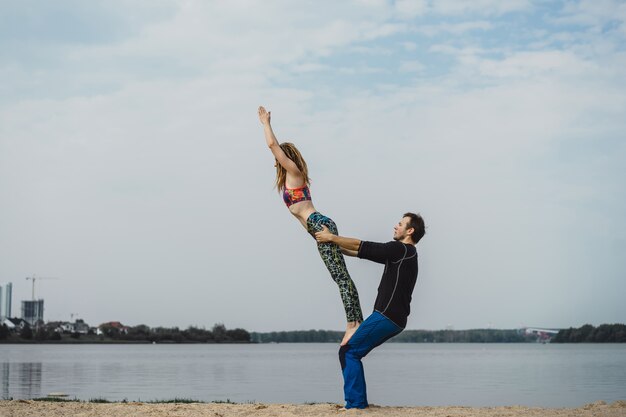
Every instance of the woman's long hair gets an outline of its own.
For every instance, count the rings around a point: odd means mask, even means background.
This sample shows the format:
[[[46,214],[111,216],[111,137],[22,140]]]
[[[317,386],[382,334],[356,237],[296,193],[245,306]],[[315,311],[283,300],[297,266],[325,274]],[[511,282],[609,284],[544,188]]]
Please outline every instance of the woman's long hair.
[[[306,185],[310,185],[310,180],[308,174],[307,164],[299,151],[293,143],[285,142],[279,145],[286,155],[290,159],[295,163],[303,177]],[[280,163],[276,163],[276,182],[275,184],[279,192],[283,191],[285,187],[286,177],[286,170]]]

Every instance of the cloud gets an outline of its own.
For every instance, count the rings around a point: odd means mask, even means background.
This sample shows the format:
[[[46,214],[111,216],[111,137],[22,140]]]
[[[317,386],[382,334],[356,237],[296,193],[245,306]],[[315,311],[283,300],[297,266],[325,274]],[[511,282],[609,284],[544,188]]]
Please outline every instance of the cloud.
[[[418,72],[424,69],[424,65],[420,62],[415,60],[411,61],[408,61],[402,62],[399,68],[400,73],[401,72]]]
[[[533,78],[554,72],[558,72],[560,76],[568,76],[583,75],[599,68],[592,62],[587,61],[570,52],[554,51],[549,51],[537,52],[524,52],[516,53],[501,60],[489,59],[482,60],[479,64],[479,70],[481,74],[490,77],[509,77],[520,78],[524,77]]]
[[[462,15],[467,14],[490,15],[494,15],[498,16],[504,14],[514,12],[526,11],[532,8],[532,4],[526,0],[513,0],[504,2],[496,0],[458,1],[460,0],[440,0],[432,3],[433,12],[444,15]]]
[[[52,98],[84,93],[96,89],[100,92],[122,88],[126,84],[141,80],[177,77],[182,78],[239,73],[249,74],[251,68],[255,68],[258,74],[268,73],[278,76],[289,65],[302,65],[303,59],[314,65],[313,60],[328,56],[339,48],[390,36],[407,29],[403,24],[386,22],[384,17],[371,12],[351,9],[341,5],[329,5],[321,10],[314,2],[298,4],[279,2],[269,4],[232,2],[226,3],[189,2],[176,4],[176,10],[167,9],[171,18],[148,18],[135,24],[132,31],[121,31],[123,35],[95,44],[77,44],[69,46],[62,42],[50,43],[46,50],[38,48],[36,54],[46,53],[44,60],[48,66],[51,61],[56,64],[36,73],[26,57],[6,62],[1,71],[10,71],[12,82],[8,92],[13,96],[38,95]],[[129,9],[129,15],[142,12],[142,8]],[[253,12],[243,13],[243,8]],[[18,43],[16,49],[24,44]]]
[[[412,19],[418,16],[426,14],[428,10],[428,2],[424,0],[398,0],[394,2],[395,12],[398,17],[402,19]]]
[[[575,24],[587,26],[602,26],[612,21],[618,21],[622,29],[626,20],[626,5],[622,2],[615,0],[603,0],[597,1],[581,0],[581,1],[566,3],[562,13],[553,19],[555,23],[564,24]]]
[[[402,42],[401,44],[406,51],[412,51],[416,50],[417,46],[418,45],[414,42]]]
[[[297,64],[291,67],[291,70],[295,73],[304,73],[311,72],[326,71],[331,70],[331,66],[314,63],[304,63],[302,64]]]
[[[453,24],[443,23],[436,25],[427,25],[419,27],[417,31],[431,37],[443,33],[448,33],[456,35],[462,34],[469,31],[478,30],[488,30],[493,28],[493,24],[487,21],[481,20],[483,21],[471,21]]]

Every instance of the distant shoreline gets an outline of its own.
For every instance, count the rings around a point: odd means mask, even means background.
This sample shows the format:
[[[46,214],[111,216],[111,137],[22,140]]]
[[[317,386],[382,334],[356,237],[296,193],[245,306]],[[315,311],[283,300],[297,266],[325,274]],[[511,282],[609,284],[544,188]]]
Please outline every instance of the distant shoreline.
[[[34,341],[30,340],[18,341],[12,341],[2,340],[0,345],[154,345],[254,345],[287,344],[296,344],[300,345],[309,344],[338,344],[340,341],[324,342],[319,342],[315,341],[309,342],[267,342],[247,341],[209,342],[183,341],[179,342],[169,341],[149,342],[151,341],[133,341],[117,340],[97,341],[85,340],[71,341],[67,340],[57,341]],[[622,344],[625,342],[593,342],[563,343],[545,342],[547,343],[535,342],[472,342],[462,341],[440,342],[421,342],[397,341],[389,343],[393,345],[440,345],[463,344],[496,344],[500,345],[531,344],[544,344],[561,345],[565,344],[590,345],[611,345]]]
[[[175,342],[177,341],[162,341],[156,342],[148,341],[116,340],[79,340],[46,340],[42,341],[28,340],[4,340],[0,341],[0,345],[37,345],[41,344],[52,345],[85,345],[90,344],[113,345],[142,345],[161,344],[159,345],[190,344],[224,345],[241,344],[257,344],[259,343],[248,341],[231,341],[217,342],[211,341],[207,342],[185,341]]]
[[[150,328],[144,325],[126,327],[124,332],[110,328],[103,334],[87,333],[70,333],[52,332],[39,329],[22,334],[6,330],[0,340],[0,344],[149,344],[245,344],[256,343],[260,344],[275,343],[340,343],[344,332],[331,330],[300,330],[265,332],[249,332],[243,329],[227,330],[222,324],[214,325],[213,331],[194,327],[183,330],[176,328]],[[427,343],[431,344],[452,343],[620,343],[626,343],[626,324],[604,324],[597,327],[586,325],[579,328],[557,329],[526,328],[518,329],[418,330],[407,329],[389,341],[392,343]]]

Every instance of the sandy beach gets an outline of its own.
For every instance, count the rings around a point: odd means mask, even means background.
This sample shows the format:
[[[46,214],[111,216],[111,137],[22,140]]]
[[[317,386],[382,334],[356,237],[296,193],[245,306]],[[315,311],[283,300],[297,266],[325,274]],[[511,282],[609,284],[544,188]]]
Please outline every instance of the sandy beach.
[[[374,405],[365,410],[345,410],[340,404],[320,404],[304,405],[282,404],[226,404],[202,403],[188,404],[184,403],[154,404],[136,402],[107,404],[72,402],[50,402],[20,400],[0,401],[0,417],[29,417],[33,416],[58,417],[74,416],[78,417],[105,416],[133,417],[137,416],[156,417],[238,417],[250,416],[267,417],[318,416],[335,416],[410,417],[414,416],[427,417],[475,417],[508,416],[514,417],[531,416],[622,417],[626,416],[626,401],[619,401],[609,404],[600,401],[577,408],[534,408],[519,406],[479,408],[469,407],[380,407]]]

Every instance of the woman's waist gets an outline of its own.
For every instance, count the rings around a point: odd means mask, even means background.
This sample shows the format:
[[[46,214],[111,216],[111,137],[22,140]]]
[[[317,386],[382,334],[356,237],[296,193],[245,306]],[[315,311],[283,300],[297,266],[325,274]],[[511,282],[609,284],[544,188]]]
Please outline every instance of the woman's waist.
[[[306,221],[309,216],[316,211],[315,207],[311,201],[302,201],[293,204],[290,206],[288,208],[291,213],[292,214],[302,220]]]

